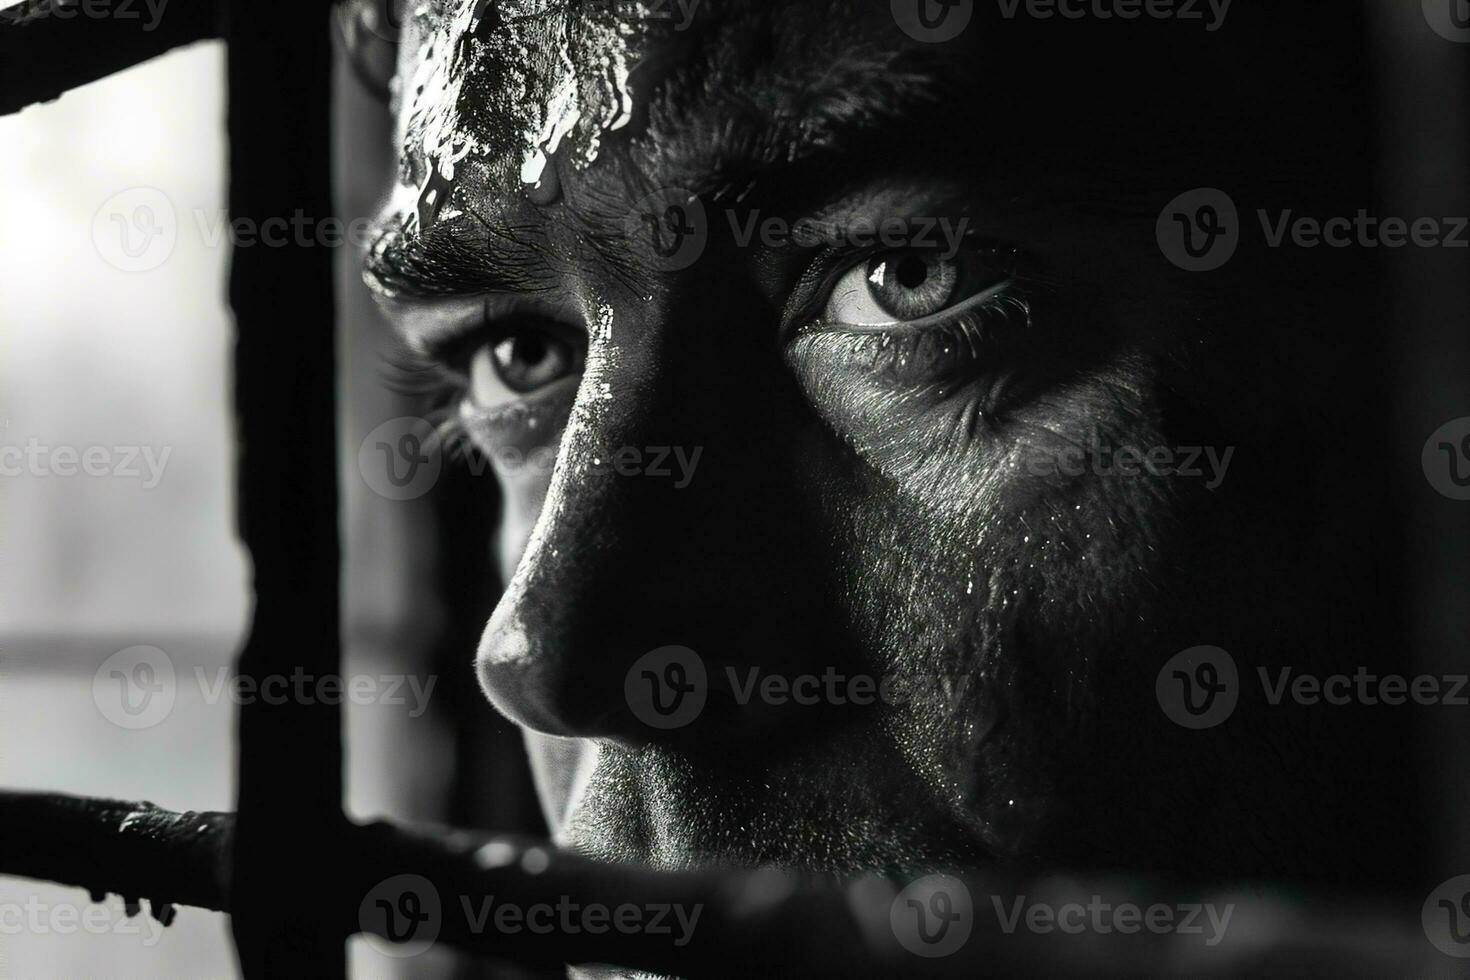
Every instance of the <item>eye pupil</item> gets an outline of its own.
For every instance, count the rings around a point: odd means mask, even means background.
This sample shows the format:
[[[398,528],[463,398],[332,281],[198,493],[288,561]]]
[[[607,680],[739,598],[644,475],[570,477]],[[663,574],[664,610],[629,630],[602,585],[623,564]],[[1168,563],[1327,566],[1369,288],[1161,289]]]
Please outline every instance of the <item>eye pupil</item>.
[[[927,279],[929,274],[928,264],[922,259],[915,255],[908,255],[901,258],[896,265],[895,272],[895,277],[899,285],[906,289],[916,289],[923,285]]]
[[[872,299],[885,314],[900,322],[919,319],[942,311],[952,300],[959,283],[959,269],[955,262],[916,250],[882,254],[869,262],[867,277],[867,287]]]
[[[473,346],[466,362],[444,360],[464,377],[467,404],[478,409],[499,409],[517,402],[565,379],[574,378],[582,371],[586,357],[585,335],[576,326],[538,315],[525,315],[485,324],[479,334],[468,338],[465,347]]]
[[[499,338],[479,348],[471,364],[471,380],[477,403],[483,405],[496,404],[505,400],[505,391],[518,395],[530,394],[580,370],[582,351],[566,340],[554,334],[551,327],[532,324],[518,324]]]
[[[511,371],[524,370],[541,362],[548,355],[548,349],[545,339],[535,334],[523,333],[503,339],[495,348],[496,361],[502,370]]]

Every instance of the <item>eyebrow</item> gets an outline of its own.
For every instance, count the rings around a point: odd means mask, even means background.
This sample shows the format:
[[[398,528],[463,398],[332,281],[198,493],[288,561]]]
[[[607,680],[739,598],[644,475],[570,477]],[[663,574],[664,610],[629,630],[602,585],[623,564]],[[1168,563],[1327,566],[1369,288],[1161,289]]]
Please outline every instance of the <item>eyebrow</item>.
[[[473,214],[437,223],[426,231],[409,230],[400,223],[403,216],[396,211],[385,214],[362,260],[362,275],[370,290],[385,297],[429,298],[502,292],[541,292],[555,287],[551,266],[537,240],[535,226],[492,222]]]
[[[718,199],[743,198],[774,176],[835,166],[860,167],[872,161],[843,159],[859,149],[885,150],[913,149],[901,136],[922,135],[928,128],[931,138],[961,125],[968,106],[945,98],[946,92],[973,92],[970,70],[952,60],[911,50],[861,46],[834,53],[830,61],[807,65],[759,64],[756,72],[734,82],[719,61],[704,68],[705,77],[672,79],[706,95],[694,106],[675,108],[660,104],[651,109],[646,137],[635,144],[632,155],[642,172],[657,174],[661,183]]]

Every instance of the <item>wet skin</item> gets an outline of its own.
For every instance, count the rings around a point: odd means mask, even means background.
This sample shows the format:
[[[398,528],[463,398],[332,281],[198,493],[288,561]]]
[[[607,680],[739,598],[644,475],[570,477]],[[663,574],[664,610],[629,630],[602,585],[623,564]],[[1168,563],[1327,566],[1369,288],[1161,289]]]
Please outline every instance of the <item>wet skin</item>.
[[[1339,329],[1355,308],[1349,258],[1303,260],[1250,247],[1209,276],[1179,271],[1159,252],[1154,223],[1167,201],[1194,186],[1229,186],[1243,204],[1270,200],[1262,175],[1309,185],[1321,202],[1354,197],[1318,172],[1354,139],[1321,113],[1334,86],[1291,49],[1179,35],[1179,25],[1136,25],[1106,33],[977,15],[960,40],[922,44],[896,27],[886,2],[705,4],[685,31],[621,5],[510,5],[471,37],[473,3],[409,18],[399,58],[397,113],[404,166],[366,276],[410,345],[453,377],[452,415],[496,466],[504,502],[496,551],[507,586],[479,644],[478,675],[493,705],[524,727],[544,805],[558,840],[597,856],[664,867],[765,862],[840,871],[1002,863],[1169,872],[1192,878],[1356,876],[1395,859],[1360,846],[1393,826],[1406,795],[1381,773],[1392,735],[1344,710],[1309,721],[1248,691],[1229,724],[1200,733],[1173,726],[1154,700],[1157,670],[1178,651],[1203,643],[1228,648],[1241,666],[1331,671],[1379,661],[1389,615],[1374,603],[1373,481],[1332,479],[1334,455],[1376,423],[1354,382],[1374,353]],[[665,731],[646,724],[624,699],[625,676],[642,655],[670,644],[697,650],[709,677],[709,703],[692,725]],[[968,231],[952,257],[944,247],[738,241],[752,214],[845,227],[898,219],[912,238],[939,219]],[[762,675],[907,679],[913,695],[875,704],[777,704],[740,695],[753,667]],[[1058,452],[1093,445],[1232,451],[1227,471],[1164,475],[1059,471]],[[653,231],[671,188],[700,201],[709,236],[697,261],[669,270]],[[699,460],[686,482],[607,466],[621,448],[678,447]],[[1258,113],[1287,81],[1301,112]],[[556,452],[553,472],[507,462],[541,447]],[[1223,70],[1245,51],[1268,66],[1250,80]],[[558,117],[569,121],[555,152],[537,156]],[[578,113],[544,115],[573,91]],[[438,198],[423,193],[455,156]]]

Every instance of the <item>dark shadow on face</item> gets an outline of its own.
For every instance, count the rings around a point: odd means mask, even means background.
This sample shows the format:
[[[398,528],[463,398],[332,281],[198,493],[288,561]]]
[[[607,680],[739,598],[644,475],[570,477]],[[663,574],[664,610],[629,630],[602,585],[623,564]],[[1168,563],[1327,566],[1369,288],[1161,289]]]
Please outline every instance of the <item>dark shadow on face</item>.
[[[1197,22],[1013,20],[983,3],[959,39],[928,44],[901,30],[884,3],[700,3],[689,22],[632,19],[631,5],[597,4],[520,19],[455,3],[412,21],[400,60],[403,175],[367,271],[410,342],[453,376],[456,416],[497,470],[506,498],[498,546],[507,587],[479,645],[479,676],[493,704],[525,727],[549,819],[561,839],[592,854],[665,866],[765,862],[837,870],[993,863],[1170,872],[1197,878],[1384,879],[1413,864],[1414,843],[1401,823],[1413,799],[1394,713],[1268,704],[1257,670],[1331,673],[1392,668],[1395,627],[1384,544],[1394,533],[1380,478],[1362,447],[1376,444],[1381,327],[1370,319],[1375,271],[1359,251],[1270,248],[1256,211],[1351,216],[1372,197],[1366,85],[1356,19],[1317,3],[1292,11],[1234,10],[1216,32]],[[1239,706],[1223,725],[1190,731],[1161,710],[1155,681],[1175,653],[1205,644],[1230,651],[1241,677]],[[1224,189],[1238,209],[1236,254],[1214,271],[1184,271],[1158,236],[1166,205],[1193,188]],[[680,678],[706,698],[698,715],[672,727],[635,692],[677,701]],[[673,645],[698,654],[679,663],[642,657]]]

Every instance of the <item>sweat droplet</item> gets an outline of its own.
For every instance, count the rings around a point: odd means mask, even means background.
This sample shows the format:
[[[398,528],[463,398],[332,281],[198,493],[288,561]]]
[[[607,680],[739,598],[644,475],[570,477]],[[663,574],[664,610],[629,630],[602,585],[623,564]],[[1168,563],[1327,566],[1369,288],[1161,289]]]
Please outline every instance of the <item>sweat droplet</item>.
[[[531,847],[523,854],[520,864],[522,870],[529,875],[538,875],[544,872],[550,865],[550,859],[548,853],[540,847]]]
[[[533,167],[530,160],[522,171],[522,180],[531,184],[526,195],[537,206],[548,206],[556,202],[561,196],[561,182],[554,161],[547,159],[545,155],[538,152],[536,156],[540,161]],[[532,169],[538,171],[531,181],[525,180]]]
[[[416,214],[420,231],[427,231],[435,225],[453,189],[453,181],[438,164],[437,159],[431,158],[433,168],[420,191],[417,203]]]
[[[482,869],[491,870],[507,866],[515,861],[518,856],[517,849],[509,843],[501,841],[492,841],[476,852],[474,858],[476,865]]]
[[[627,126],[635,112],[629,82],[643,30],[633,4],[582,4],[564,0],[477,0],[472,4],[440,5],[420,4],[415,14],[424,40],[418,53],[419,66],[405,89],[414,93],[404,142],[409,172],[420,182],[430,157],[463,161],[475,180],[516,181],[534,203],[544,206],[561,198],[568,174],[582,171],[596,161],[605,135]]]

